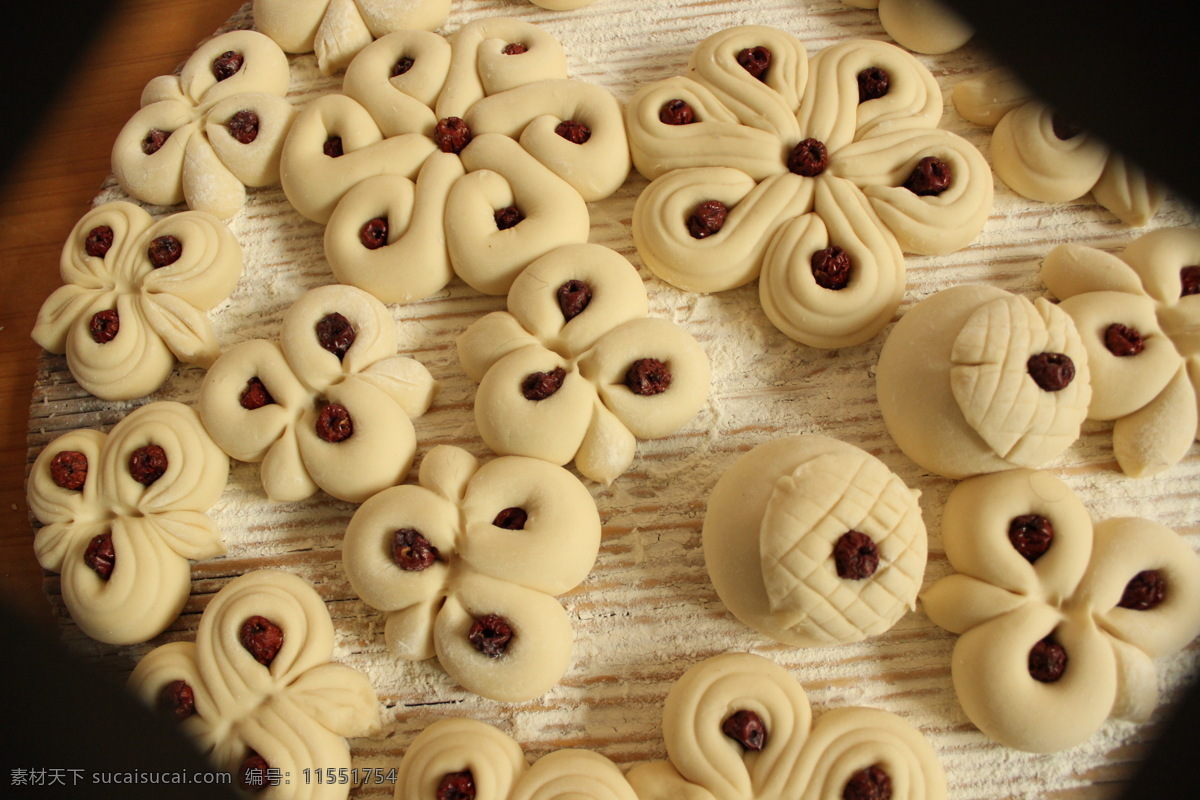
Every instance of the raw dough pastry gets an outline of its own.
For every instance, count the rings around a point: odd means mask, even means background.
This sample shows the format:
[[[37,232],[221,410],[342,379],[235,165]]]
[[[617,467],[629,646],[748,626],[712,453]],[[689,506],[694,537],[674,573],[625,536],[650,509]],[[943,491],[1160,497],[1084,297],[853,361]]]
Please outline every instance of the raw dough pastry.
[[[1081,245],[1061,245],[1052,250],[1043,263],[1041,279],[1075,322],[1087,352],[1093,390],[1088,417],[1115,421],[1113,435],[1115,456],[1123,472],[1138,478],[1156,474],[1177,463],[1199,435],[1197,401],[1200,380],[1200,230],[1162,228],[1134,240],[1119,256]],[[1109,345],[1105,343],[1111,335],[1118,338]]]
[[[112,171],[123,189],[138,199],[156,205],[171,205],[186,201],[189,207],[223,218],[233,217],[245,204],[245,188],[278,184],[281,149],[295,113],[286,97],[290,76],[287,58],[275,43],[258,32],[242,30],[219,35],[199,47],[184,66],[180,75],[159,76],[148,83],[141,97],[141,109],[124,125],[112,148]]]
[[[1088,355],[1069,315],[1041,297],[1033,302],[991,286],[957,286],[934,294],[911,308],[894,327],[881,351],[876,372],[878,402],[889,433],[904,452],[925,469],[953,479],[1020,466],[1035,467],[1058,455],[1077,439],[1091,396]],[[1063,355],[1073,364],[1073,376],[1060,389],[1043,389],[1033,376],[1037,359],[1061,363]]]
[[[498,458],[482,466],[466,451],[441,444],[426,455],[419,470],[419,484],[388,488],[367,500],[352,517],[343,542],[343,562],[352,587],[367,604],[387,613],[386,636],[389,649],[398,659],[419,660],[437,656],[444,669],[464,688],[494,700],[516,703],[542,695],[556,684],[569,665],[572,640],[571,621],[554,597],[575,588],[589,573],[598,553],[601,529],[597,507],[585,487],[565,469],[534,459],[513,456]],[[502,622],[511,638],[493,645],[488,638],[475,639]]]
[[[199,411],[214,440],[232,457],[242,461],[262,462],[261,479],[268,498],[273,502],[300,501],[320,489],[337,498],[355,503],[403,480],[415,458],[416,440],[411,419],[425,413],[439,388],[426,368],[411,358],[396,356],[397,338],[394,320],[386,307],[367,293],[349,286],[330,285],[309,290],[284,315],[279,343],[251,339],[227,349],[208,372],[200,390]],[[320,324],[339,314],[353,331],[352,343],[342,356],[320,344]],[[323,418],[339,407],[347,413],[352,427],[349,437],[322,437],[317,429]],[[246,399],[247,390],[260,393],[257,401]]]
[[[644,263],[661,278],[688,291],[714,292],[736,287],[760,276],[760,297],[769,319],[790,338],[817,347],[834,348],[866,342],[891,320],[905,288],[903,251],[942,255],[968,245],[983,227],[992,206],[992,172],[978,151],[962,138],[936,128],[941,116],[941,94],[931,74],[913,56],[890,44],[866,40],[841,42],[825,49],[810,61],[801,43],[788,33],[758,25],[720,31],[700,44],[691,57],[687,74],[642,87],[626,109],[634,166],[653,183],[638,198],[633,217],[633,237]],[[739,62],[739,55],[759,49],[770,51],[770,65],[759,79]],[[698,231],[693,229],[703,204],[722,203],[728,215]],[[862,96],[859,76],[886,72],[886,88]],[[839,280],[827,281],[818,265],[831,252],[841,261]],[[942,177],[928,184],[929,169]]]
[[[995,127],[991,144],[991,154],[997,175],[1018,194],[1037,201],[1060,203],[1077,199],[1090,192],[1095,200],[1128,225],[1144,225],[1155,214],[1165,195],[1164,189],[1092,135],[1083,131],[1039,101],[1006,70],[996,69],[961,82],[954,87],[953,101],[957,110],[964,118],[981,125]]]
[[[906,611],[914,608],[924,572],[927,553],[926,531],[917,502],[920,493],[910,489],[878,460],[856,447],[823,436],[807,435],[780,439],[758,446],[737,460],[718,482],[709,499],[703,530],[705,564],[720,598],[739,620],[773,639],[796,646],[820,646],[858,641],[890,629]],[[874,563],[861,578],[850,572],[843,578],[837,555],[852,555],[864,544],[873,551]]]
[[[959,636],[951,665],[955,688],[966,715],[986,734],[1009,747],[1036,752],[1053,752],[1073,747],[1090,737],[1109,716],[1145,721],[1156,705],[1157,681],[1152,658],[1180,650],[1200,633],[1200,563],[1187,542],[1167,527],[1144,519],[1114,518],[1092,525],[1085,507],[1064,483],[1047,473],[1021,469],[973,478],[958,486],[947,501],[942,528],[947,558],[959,573],[940,580],[921,595],[924,608],[934,622]],[[1065,654],[1065,669],[1045,665],[1040,660],[1051,647]],[[1030,538],[1031,526],[1040,531]]]
[[[478,291],[504,295],[516,274],[534,259],[560,245],[587,241],[589,226],[587,203],[612,195],[630,173],[630,158],[620,106],[608,91],[568,78],[562,45],[542,30],[517,20],[493,18],[470,22],[447,40],[426,31],[403,31],[385,36],[363,50],[346,71],[344,94],[319,98],[303,110],[284,148],[282,183],[289,199],[304,216],[327,223],[326,254],[337,279],[363,288],[390,303],[424,298],[444,287],[454,272]],[[462,120],[470,134],[451,148],[437,133],[441,120]],[[344,154],[333,160],[322,152],[327,140],[338,137]],[[364,238],[364,224],[384,225],[374,238]],[[392,75],[399,62],[407,66],[399,75]]]
[[[965,44],[974,34],[974,28],[951,8],[939,0],[844,0],[847,4],[861,8],[878,9],[880,21],[888,35],[901,45],[916,52],[927,54],[943,54],[957,49]]]
[[[635,269],[616,252],[592,243],[563,246],[532,263],[514,281],[508,296],[508,311],[491,313],[471,325],[457,340],[458,359],[469,376],[480,383],[475,402],[475,419],[485,443],[497,453],[531,456],[562,465],[572,461],[583,475],[606,485],[626,471],[635,456],[637,439],[666,437],[686,424],[707,402],[711,377],[709,358],[693,337],[669,321],[647,317],[646,291]],[[628,376],[641,365],[652,370],[666,368],[666,388],[635,392]],[[551,376],[561,369],[556,387],[534,400],[523,386],[539,372]],[[559,292],[569,286],[590,297],[583,309],[568,318]]]
[[[83,428],[63,434],[45,448],[34,463],[28,482],[27,499],[30,509],[42,524],[33,544],[42,567],[61,574],[62,595],[70,615],[88,636],[114,645],[143,642],[161,633],[179,614],[191,591],[190,559],[201,560],[225,553],[221,533],[206,513],[224,491],[230,462],[205,432],[195,411],[179,403],[162,401],[142,406],[117,423],[109,434]],[[155,462],[158,468],[134,474],[131,460],[142,461],[151,451],[147,447],[161,448],[163,460]]]
[[[319,69],[326,76],[345,68],[357,54],[374,39],[396,31],[411,29],[434,31],[445,23],[449,14],[451,0],[253,0],[253,14],[256,27],[274,40],[288,53],[302,53],[315,52]]]
[[[240,279],[243,251],[230,230],[212,215],[196,211],[177,213],[156,222],[145,210],[131,203],[119,201],[102,204],[81,217],[69,235],[60,256],[60,273],[65,285],[54,291],[41,308],[31,336],[49,352],[66,353],[67,366],[82,388],[105,401],[139,398],[161,387],[178,362],[208,367],[221,352],[206,312],[227,298]],[[165,262],[173,254],[177,260],[156,268],[154,258]]]
[[[334,647],[334,627],[323,599],[314,588],[297,576],[277,570],[260,570],[237,577],[218,592],[204,610],[194,642],[177,641],[155,648],[140,661],[130,677],[130,689],[149,706],[178,721],[182,729],[219,768],[233,772],[234,782],[244,789],[256,779],[278,778],[282,783],[261,796],[307,800],[334,800],[348,796],[349,784],[316,780],[304,771],[348,770],[352,761],[345,737],[369,735],[380,726],[379,704],[368,678],[357,670],[331,661]]]
[[[641,800],[666,800],[683,797],[693,800],[765,800],[787,796],[802,800],[848,797],[845,786],[865,772],[882,772],[890,783],[891,795],[868,794],[916,800],[939,800],[946,797],[946,776],[932,748],[919,731],[894,714],[864,707],[845,707],[826,712],[813,724],[809,702],[802,688],[788,671],[761,656],[733,652],[710,658],[690,668],[669,691],[664,707],[663,730],[669,762],[653,762],[635,767],[627,776]],[[749,750],[737,739],[721,730],[740,713],[756,716],[766,739],[758,751]]]

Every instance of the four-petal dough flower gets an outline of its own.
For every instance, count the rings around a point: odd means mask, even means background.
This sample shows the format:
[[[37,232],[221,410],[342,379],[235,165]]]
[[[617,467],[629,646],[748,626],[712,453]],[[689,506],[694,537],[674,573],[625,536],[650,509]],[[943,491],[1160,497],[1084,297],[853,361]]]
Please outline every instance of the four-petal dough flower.
[[[1040,277],[1051,293],[1061,299],[1060,307],[1074,319],[1087,352],[1093,390],[1087,416],[1094,419],[1114,420],[1113,439],[1115,456],[1122,470],[1135,478],[1156,474],[1179,462],[1198,435],[1198,399],[1200,387],[1200,295],[1185,294],[1184,277],[1189,269],[1200,274],[1200,232],[1186,229],[1162,229],[1135,239],[1119,256],[1081,245],[1059,245],[1045,259]],[[1115,324],[1134,330],[1143,349],[1120,356],[1105,345],[1107,331]]]
[[[711,376],[709,358],[691,335],[667,320],[647,318],[647,297],[637,270],[616,252],[592,243],[564,246],[535,261],[513,281],[506,312],[492,312],[470,326],[458,339],[457,350],[464,371],[480,384],[475,401],[475,419],[485,443],[497,453],[533,456],[561,465],[573,461],[582,474],[606,485],[627,470],[636,453],[637,439],[667,437],[689,421],[707,400]],[[657,394],[636,394],[626,382],[630,367],[643,360],[658,360],[669,370],[669,386]],[[533,373],[551,373],[559,367],[565,371],[559,389],[541,400],[528,399],[522,386]],[[583,310],[568,320],[559,299],[559,290],[574,280],[587,286],[591,299]]]
[[[568,471],[540,460],[514,456],[498,458],[482,466],[467,451],[444,445],[433,448],[420,465],[419,484],[389,488],[366,501],[351,519],[343,544],[343,561],[354,591],[369,605],[387,612],[386,639],[392,653],[406,661],[437,657],[450,676],[467,689],[494,700],[512,702],[532,699],[551,689],[565,673],[570,659],[572,630],[568,615],[554,598],[578,585],[590,571],[598,553],[601,529],[596,505],[585,487]],[[469,642],[468,633],[477,620],[492,614],[501,617],[512,630],[512,638],[497,654],[487,655]],[[422,565],[402,564],[393,555],[394,540],[400,531],[414,532],[435,549],[436,559]],[[502,519],[520,517],[519,524]]]
[[[654,762],[636,767],[626,776],[641,800],[670,800],[684,797],[693,800],[817,800],[845,797],[845,785],[860,772],[873,768],[887,774],[895,796],[915,800],[942,800],[946,795],[946,778],[934,751],[919,731],[894,714],[864,707],[841,708],[826,712],[813,724],[809,702],[801,686],[787,670],[762,657],[742,652],[712,657],[690,668],[669,691],[664,708],[663,731],[669,762]],[[765,730],[765,742],[760,751],[750,751],[721,730],[725,722],[740,711],[755,714]]]
[[[208,559],[226,552],[220,532],[206,513],[225,488],[230,461],[207,434],[194,410],[176,402],[157,402],[140,407],[119,422],[108,435],[85,428],[62,434],[43,450],[33,465],[26,492],[30,509],[43,524],[33,544],[42,567],[62,574],[62,596],[69,612],[81,629],[94,639],[116,645],[143,642],[159,634],[178,616],[191,591],[190,559]],[[166,458],[166,471],[148,486],[132,477],[130,457],[149,444],[162,448]],[[55,459],[65,453],[82,465],[87,477],[78,489],[55,480]],[[111,536],[111,571],[106,578],[87,562],[89,546],[97,537]]]
[[[114,174],[123,189],[146,204],[171,205],[186,201],[189,207],[223,218],[231,217],[245,205],[245,187],[271,186],[279,182],[279,163],[282,146],[295,114],[286,97],[290,75],[287,57],[267,36],[243,29],[218,36],[198,47],[179,75],[160,76],[148,83],[142,94],[141,108],[124,126],[113,145],[111,160]],[[242,59],[234,73],[221,79],[216,74],[227,69],[223,56],[230,51]],[[148,137],[167,138],[148,147]]]
[[[172,683],[185,682],[194,697],[194,712],[180,720],[181,728],[219,768],[233,772],[236,780],[246,769],[273,770],[292,778],[263,796],[303,800],[334,800],[347,797],[349,785],[301,779],[306,771],[350,768],[350,752],[344,737],[368,735],[380,726],[378,697],[366,676],[352,668],[332,661],[335,629],[323,599],[311,585],[295,575],[276,570],[259,570],[237,577],[218,592],[204,610],[194,642],[172,642],[152,650],[138,664],[130,677],[130,689],[150,707],[171,711]],[[244,623],[259,616],[282,630],[282,647],[265,665],[242,644]],[[247,761],[253,753],[263,760]]]
[[[960,115],[974,123],[995,128],[991,142],[991,156],[997,176],[1018,194],[1036,201],[1059,203],[1075,200],[1090,192],[1095,200],[1127,225],[1143,225],[1155,214],[1165,195],[1164,189],[1090,133],[1064,123],[1052,109],[1036,99],[1028,89],[1006,70],[996,69],[955,85],[952,101]]]
[[[253,11],[256,28],[273,39],[287,53],[315,53],[319,70],[327,76],[346,67],[358,53],[375,39],[396,31],[412,29],[432,31],[444,24],[449,14],[451,0],[254,0]]]
[[[384,304],[354,287],[332,285],[309,290],[284,315],[279,343],[255,339],[230,347],[209,370],[202,385],[198,410],[214,440],[234,459],[262,463],[261,479],[268,498],[274,502],[302,500],[320,489],[340,499],[358,503],[382,489],[402,482],[415,456],[416,442],[412,419],[427,411],[439,387],[425,367],[411,358],[396,356],[397,340],[395,322]],[[341,358],[319,342],[317,324],[334,314],[344,316],[355,333],[353,343]],[[317,425],[324,406],[343,406],[353,427],[350,437],[334,442],[318,434]],[[242,395],[257,377],[270,400],[262,406],[244,404]]]
[[[218,218],[194,210],[167,216],[157,222],[139,206],[119,201],[100,205],[82,217],[67,238],[60,259],[60,273],[65,283],[44,302],[31,336],[39,345],[54,353],[66,353],[68,368],[82,388],[105,400],[123,400],[141,397],[159,388],[167,380],[178,361],[203,366],[211,364],[221,351],[205,312],[227,298],[236,285],[242,270],[242,251],[235,237]],[[177,261],[155,269],[149,249],[163,237],[171,237],[182,246]],[[100,252],[88,238],[110,236],[111,245],[103,255],[88,255],[89,250]],[[113,324],[94,334],[98,314]]]
[[[1200,633],[1200,562],[1185,540],[1164,526],[1144,519],[1114,518],[1093,525],[1082,503],[1066,485],[1050,474],[1021,469],[973,478],[959,484],[946,503],[942,527],[947,558],[958,573],[941,579],[921,595],[925,610],[935,623],[960,636],[954,647],[951,671],[956,693],[968,718],[986,734],[1008,747],[1035,752],[1053,752],[1069,748],[1089,738],[1109,716],[1144,721],[1154,709],[1158,689],[1152,658],[1178,651]],[[1031,561],[1014,547],[1010,530],[1018,517],[1042,516],[1054,531],[1048,550]],[[1048,637],[1065,652],[1065,669],[1057,680],[1044,681],[1031,675],[1031,651]],[[1165,589],[1158,604],[1138,608],[1123,601],[1124,594],[1150,573]]]
[[[343,94],[319,98],[303,110],[285,146],[282,183],[290,201],[304,216],[326,223],[326,254],[337,280],[362,287],[389,303],[426,297],[442,288],[455,272],[472,287],[490,294],[504,294],[517,273],[533,259],[562,244],[587,241],[589,227],[588,202],[605,198],[621,186],[631,167],[620,106],[606,90],[566,78],[566,60],[560,44],[547,33],[526,23],[500,18],[470,22],[448,40],[429,32],[405,31],[382,38],[363,51],[347,69]],[[459,154],[439,152],[433,136],[439,119],[463,118],[474,137]],[[374,219],[387,220],[387,245],[370,251],[361,239],[362,226]],[[587,127],[589,137],[579,145],[554,131],[567,120]],[[524,218],[503,230],[497,224],[496,211],[516,207]],[[334,159],[323,154],[326,141],[338,137],[344,154]],[[400,60],[411,59],[411,66],[399,76],[391,73]],[[526,47],[524,53],[504,54],[509,43]]]
[[[897,43],[913,51],[926,54],[941,54],[953,51],[964,45],[974,34],[974,29],[951,8],[939,0],[843,0],[849,5],[867,9],[878,9],[880,21],[885,30]]]
[[[905,288],[903,251],[941,255],[968,245],[983,227],[992,204],[992,172],[978,151],[964,139],[936,128],[942,112],[941,93],[931,74],[910,54],[888,43],[864,40],[835,43],[809,61],[801,43],[788,33],[766,27],[750,26],[727,29],[707,38],[692,55],[687,74],[643,87],[627,107],[627,120],[635,167],[653,183],[638,198],[633,217],[633,238],[644,263],[661,278],[687,291],[718,292],[752,281],[761,271],[760,296],[769,320],[791,338],[816,347],[841,347],[866,341],[891,320]],[[849,284],[838,290],[821,287],[810,266],[815,253],[831,246],[843,248],[851,260]],[[949,167],[950,183],[939,195],[919,196],[903,185],[925,157],[934,157]],[[686,221],[698,205],[715,199],[730,208],[724,227],[705,238],[694,238]],[[810,139],[824,145],[828,165],[812,178],[788,170],[793,147]],[[875,66],[891,78],[886,94],[860,103],[858,74]],[[762,81],[752,76],[737,60],[740,51],[765,46],[773,56]],[[659,113],[672,100],[686,101],[696,116],[691,124],[666,124]]]

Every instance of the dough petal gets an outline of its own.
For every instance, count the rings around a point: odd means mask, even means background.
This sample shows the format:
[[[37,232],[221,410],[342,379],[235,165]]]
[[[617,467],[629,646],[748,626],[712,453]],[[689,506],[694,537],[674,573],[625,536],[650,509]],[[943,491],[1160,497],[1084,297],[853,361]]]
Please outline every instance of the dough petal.
[[[1038,102],[1030,102],[1010,112],[996,125],[991,144],[991,153],[997,176],[1014,191],[1030,199],[1046,202],[1068,202],[1087,194],[1100,178],[1109,157],[1109,149],[1092,135],[1082,133],[1065,140],[1059,139],[1053,131],[1053,110]]]
[[[434,796],[441,780],[450,772],[470,771],[474,780],[477,800],[509,800],[514,785],[528,769],[520,744],[495,727],[468,718],[445,718],[427,725],[410,745],[399,765],[395,794],[396,799]]]

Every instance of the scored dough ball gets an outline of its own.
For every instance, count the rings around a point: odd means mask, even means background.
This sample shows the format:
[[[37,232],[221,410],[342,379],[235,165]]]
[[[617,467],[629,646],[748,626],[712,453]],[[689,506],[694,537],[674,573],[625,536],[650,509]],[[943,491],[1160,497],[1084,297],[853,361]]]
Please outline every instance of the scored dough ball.
[[[926,531],[917,502],[919,493],[910,489],[881,462],[856,447],[823,436],[807,435],[776,440],[759,446],[743,456],[719,480],[710,498],[703,530],[703,545],[707,569],[720,598],[739,620],[776,640],[797,646],[820,646],[858,641],[890,629],[907,609],[914,608],[927,557]]]

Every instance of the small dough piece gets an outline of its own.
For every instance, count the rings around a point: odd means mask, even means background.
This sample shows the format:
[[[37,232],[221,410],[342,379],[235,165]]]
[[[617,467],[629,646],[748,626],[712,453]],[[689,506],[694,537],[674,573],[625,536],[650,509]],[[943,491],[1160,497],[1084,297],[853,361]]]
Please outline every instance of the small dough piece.
[[[950,52],[966,44],[974,34],[974,29],[951,8],[939,0],[845,0],[848,4],[866,8],[878,8],[880,21],[886,32],[902,46],[919,53],[934,55]]]
[[[1152,658],[1180,650],[1200,633],[1200,560],[1176,532],[1145,519],[1113,518],[1093,526],[1085,508],[1065,483],[1047,473],[1018,469],[968,479],[955,488],[947,502],[942,529],[947,556],[958,573],[942,578],[922,594],[922,604],[933,622],[960,635],[954,650],[951,673],[957,695],[967,716],[987,735],[1007,746],[1033,752],[1055,752],[1078,745],[1095,733],[1110,715],[1144,721],[1156,705],[1157,684]],[[1061,646],[1066,666],[1059,674],[1031,674],[1033,648]],[[1011,532],[1019,518],[1025,530],[1038,530],[1049,544],[1035,548]]]
[[[761,445],[741,457],[720,479],[710,496],[703,529],[704,560],[719,597],[739,620],[775,640],[796,646],[821,646],[858,641],[890,629],[906,611],[913,609],[924,572],[927,552],[926,533],[917,499],[920,493],[910,490],[876,458],[857,448],[826,437],[809,435],[785,438]],[[840,577],[834,554],[843,548],[839,540],[854,530],[870,538],[878,564],[866,578]]]
[[[443,445],[433,448],[420,465],[419,484],[389,488],[366,500],[350,521],[343,544],[343,560],[350,583],[366,603],[387,613],[386,636],[389,649],[398,659],[419,660],[436,656],[449,675],[469,690],[501,702],[518,702],[542,695],[556,684],[569,666],[572,638],[571,622],[556,598],[584,580],[598,556],[601,527],[595,504],[586,488],[566,470],[540,460],[513,456],[498,458],[482,466],[465,450]],[[513,634],[495,653],[486,653],[470,640],[472,626],[491,615],[500,616]],[[407,537],[400,546],[415,554],[405,561],[393,554],[401,531]]]
[[[379,701],[366,675],[333,661],[334,627],[323,599],[311,585],[295,575],[276,570],[259,570],[235,578],[219,591],[203,611],[195,642],[172,642],[150,651],[131,674],[128,687],[150,707],[162,709],[162,697],[178,680],[186,683],[195,699],[193,712],[178,722],[217,768],[241,775],[246,758],[257,753],[269,768],[294,777],[309,770],[350,769],[350,752],[345,738],[373,734],[380,726]],[[268,643],[255,654],[242,642],[245,625],[257,617],[281,631],[282,645],[271,649]],[[310,784],[305,791],[288,794],[315,800],[346,798],[350,788],[344,784]]]
[[[627,776],[641,800],[665,800],[682,797],[697,800],[738,797],[760,800],[779,796],[782,785],[798,800],[842,797],[848,782],[858,773],[873,766],[887,774],[898,795],[915,800],[941,800],[946,797],[946,777],[933,749],[919,731],[894,714],[864,707],[839,708],[825,713],[814,723],[806,693],[788,671],[761,656],[744,653],[727,653],[704,660],[688,669],[668,693],[664,708],[663,730],[669,762],[653,762],[635,767]],[[765,730],[765,742],[759,751],[747,751],[736,739],[722,731],[725,722],[740,711],[755,715]]]
[[[901,449],[923,468],[954,479],[1021,466],[1036,467],[1061,453],[1078,437],[1091,395],[1087,355],[1072,321],[1061,309],[1040,298],[1034,303],[991,286],[958,286],[934,294],[912,307],[895,326],[882,348],[876,373],[878,399],[887,429]],[[1073,363],[1074,375],[1064,389],[1043,391],[1030,374],[1029,361],[1044,354],[1065,355]]]
[[[108,434],[82,429],[61,435],[43,450],[32,467],[27,490],[28,505],[42,524],[33,544],[42,567],[62,574],[62,597],[73,619],[86,634],[102,642],[125,645],[147,641],[162,632],[179,614],[192,590],[189,560],[202,560],[226,553],[221,533],[206,514],[224,489],[229,469],[228,459],[205,432],[195,411],[181,403],[162,401],[144,405],[123,418]],[[131,473],[131,459],[148,447],[162,448],[165,471],[146,484]],[[78,487],[56,480],[64,454],[82,466],[85,479]],[[111,540],[112,557],[97,559],[112,568],[106,576],[95,566],[96,538]]]

